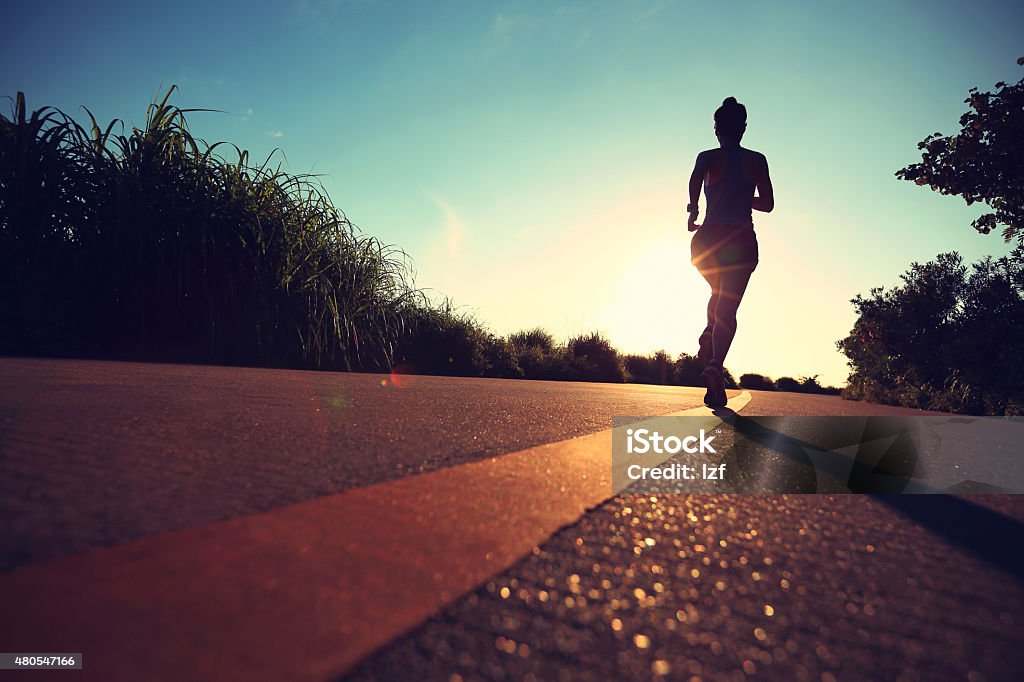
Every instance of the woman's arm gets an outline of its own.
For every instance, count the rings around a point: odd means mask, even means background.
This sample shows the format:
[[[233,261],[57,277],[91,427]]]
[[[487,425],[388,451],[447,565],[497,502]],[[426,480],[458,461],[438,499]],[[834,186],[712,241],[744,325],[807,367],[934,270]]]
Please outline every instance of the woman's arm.
[[[773,188],[770,177],[767,160],[763,155],[759,155],[760,158],[758,178],[755,184],[758,195],[753,198],[752,207],[755,210],[768,213],[772,211],[774,207],[774,199]]]
[[[694,222],[699,212],[697,209],[700,193],[706,172],[706,153],[701,151],[696,158],[695,165],[690,177],[689,184],[689,204],[688,231],[694,231],[700,227]]]

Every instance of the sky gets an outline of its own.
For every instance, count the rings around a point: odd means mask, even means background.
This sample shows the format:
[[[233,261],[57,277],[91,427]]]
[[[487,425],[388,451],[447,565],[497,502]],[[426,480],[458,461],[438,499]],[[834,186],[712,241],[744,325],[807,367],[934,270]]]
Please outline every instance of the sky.
[[[749,109],[745,146],[767,155],[777,200],[773,214],[754,214],[761,258],[739,312],[739,330],[726,364],[734,375],[753,371],[774,377],[819,375],[821,383],[841,385],[849,372],[834,343],[848,334],[856,318],[849,299],[876,286],[894,286],[911,263],[956,250],[968,261],[1009,252],[998,234],[978,235],[969,224],[983,209],[895,178],[893,172],[919,159],[917,143],[931,132],[955,133],[969,88],[1022,78],[1024,5],[1002,2],[633,2],[407,2],[379,0],[293,0],[271,3],[182,1],[160,9],[138,2],[21,3],[6,10],[7,29],[0,45],[0,97],[25,91],[30,109],[50,104],[80,118],[86,105],[102,122],[114,118],[141,125],[148,103],[173,84],[179,88],[172,101],[184,108],[211,108],[224,113],[193,113],[191,132],[209,141],[228,140],[262,160],[276,149],[286,171],[318,174],[335,204],[363,231],[402,248],[414,262],[417,285],[442,295],[500,335],[542,325],[560,339],[599,329],[623,352],[696,352],[709,289],[689,262],[686,183],[697,152],[716,146],[711,115],[725,97],[734,96]]]

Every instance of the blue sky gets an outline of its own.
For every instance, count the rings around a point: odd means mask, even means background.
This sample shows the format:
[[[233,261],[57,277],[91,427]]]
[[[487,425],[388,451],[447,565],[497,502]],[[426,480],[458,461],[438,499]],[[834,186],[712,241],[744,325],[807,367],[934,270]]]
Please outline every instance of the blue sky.
[[[755,216],[762,256],[740,312],[740,331],[727,364],[734,372],[756,371],[775,376],[820,374],[823,382],[842,383],[847,372],[834,344],[855,321],[849,299],[873,286],[894,284],[910,262],[955,249],[969,259],[1008,251],[997,235],[979,236],[968,225],[981,210],[894,178],[894,171],[918,158],[916,143],[932,131],[955,132],[968,89],[1021,78],[1023,9],[1002,2],[812,3],[763,2],[515,3],[302,0],[276,3],[179,3],[156,10],[142,3],[25,3],[8,12],[8,30],[1,45],[0,96],[26,91],[30,108],[52,104],[74,114],[86,104],[102,121],[116,116],[138,124],[159,89],[178,84],[177,104],[228,111],[191,117],[193,132],[211,141],[227,139],[261,158],[280,147],[292,172],[318,172],[335,203],[363,230],[402,247],[415,261],[418,285],[442,292],[500,334],[541,324],[560,337],[600,328],[624,351],[695,352],[707,288],[688,262],[684,187],[696,152],[715,145],[710,116],[724,97],[732,95],[748,106],[750,118],[744,144],[768,155],[778,204],[773,214]]]

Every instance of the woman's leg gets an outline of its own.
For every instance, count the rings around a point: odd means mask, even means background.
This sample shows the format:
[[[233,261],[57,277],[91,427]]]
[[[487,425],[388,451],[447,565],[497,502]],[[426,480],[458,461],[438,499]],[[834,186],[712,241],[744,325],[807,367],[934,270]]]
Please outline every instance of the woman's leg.
[[[707,308],[707,324],[699,339],[698,359],[707,364],[714,357],[713,346],[713,337],[715,326],[716,312],[720,296],[720,274],[717,270],[702,270],[701,274],[711,287],[711,294]]]
[[[712,300],[716,302],[713,315],[709,304],[709,323],[712,328],[712,362],[722,367],[735,335],[737,323],[737,311],[754,268],[741,267],[727,268],[718,274],[718,289],[717,296],[714,295],[714,284]]]
[[[704,403],[709,406],[716,407],[723,406],[728,402],[721,384],[721,372],[712,365],[714,354],[714,338],[717,325],[717,311],[720,304],[722,292],[722,283],[721,270],[717,267],[712,268],[701,270],[701,274],[711,287],[711,294],[707,309],[707,325],[700,337],[699,342],[698,358],[707,366],[702,373],[702,377],[708,389],[704,397]]]

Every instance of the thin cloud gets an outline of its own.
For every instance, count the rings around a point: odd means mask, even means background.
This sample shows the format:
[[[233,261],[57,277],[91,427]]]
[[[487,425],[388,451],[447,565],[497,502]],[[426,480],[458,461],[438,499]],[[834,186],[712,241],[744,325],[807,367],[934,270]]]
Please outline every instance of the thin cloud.
[[[267,130],[266,135],[273,138],[280,138],[284,136],[284,132],[277,130],[273,130],[275,131],[268,131]]]
[[[576,41],[575,48],[578,49],[582,47],[587,41],[591,35],[592,31],[592,28],[587,28]]]
[[[509,40],[514,34],[530,27],[534,23],[534,18],[526,14],[508,15],[498,12],[495,18],[492,31],[494,36],[500,40],[505,41]]]
[[[522,239],[534,233],[536,229],[534,225],[527,225],[514,232],[512,236],[514,240]]]
[[[461,218],[451,204],[440,198],[431,199],[444,215],[445,224],[441,234],[441,239],[445,252],[450,259],[457,259],[460,255],[467,230]]]
[[[660,0],[640,13],[637,17],[637,21],[644,21],[653,17],[671,4],[671,0]]]

